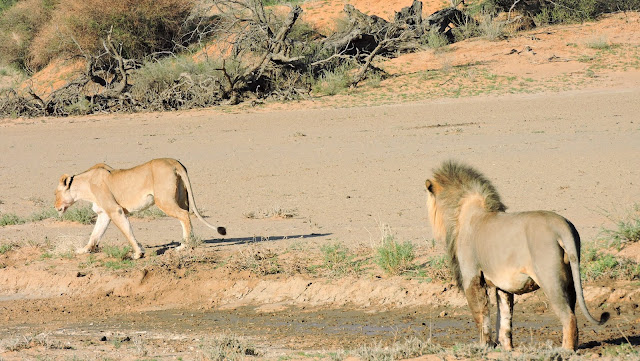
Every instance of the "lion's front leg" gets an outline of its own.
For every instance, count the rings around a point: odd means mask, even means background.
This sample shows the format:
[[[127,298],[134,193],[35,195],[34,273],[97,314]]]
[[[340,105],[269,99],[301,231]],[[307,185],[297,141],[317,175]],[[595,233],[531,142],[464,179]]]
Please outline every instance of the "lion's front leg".
[[[490,316],[489,309],[489,300],[485,284],[482,276],[475,276],[469,281],[463,283],[464,292],[474,319],[480,331],[481,343],[493,346],[494,344],[491,338]]]
[[[97,218],[96,223],[92,232],[89,240],[86,246],[76,250],[76,253],[80,254],[89,253],[96,251],[97,246],[99,242],[103,236],[111,220],[107,214],[100,208],[94,205],[93,209],[98,214]]]
[[[498,331],[498,341],[505,350],[513,350],[512,339],[512,316],[513,312],[514,296],[512,293],[506,292],[496,288],[497,318],[496,327]]]

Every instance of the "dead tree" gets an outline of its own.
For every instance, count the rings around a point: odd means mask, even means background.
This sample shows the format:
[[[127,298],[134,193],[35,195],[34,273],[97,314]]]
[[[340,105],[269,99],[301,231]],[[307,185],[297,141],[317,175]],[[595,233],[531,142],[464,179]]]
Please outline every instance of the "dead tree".
[[[219,83],[223,95],[230,104],[236,104],[241,100],[242,94],[251,91],[271,92],[274,88],[272,82],[277,76],[278,71],[285,68],[292,69],[298,68],[304,56],[292,56],[293,43],[288,37],[303,10],[298,6],[293,6],[282,22],[277,21],[275,16],[265,10],[261,0],[242,1],[238,0],[219,0],[215,3],[222,15],[223,23],[218,33],[226,33],[225,38],[230,39],[232,50],[230,58],[223,60],[221,68],[216,69],[222,73],[223,82]],[[234,67],[229,64],[241,64]]]

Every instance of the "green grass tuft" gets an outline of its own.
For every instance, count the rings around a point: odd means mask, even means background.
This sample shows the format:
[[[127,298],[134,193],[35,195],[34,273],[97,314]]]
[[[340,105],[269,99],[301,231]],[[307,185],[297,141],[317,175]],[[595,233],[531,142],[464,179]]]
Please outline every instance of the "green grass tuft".
[[[628,243],[632,243],[640,241],[640,204],[635,204],[630,212],[623,219],[615,221],[616,227],[615,229],[603,229],[602,234],[610,240],[612,245],[619,248]]]
[[[11,243],[7,243],[9,244],[4,244],[0,245],[0,255],[3,255],[15,248],[15,244]]]
[[[86,206],[84,207],[74,207],[69,209],[65,212],[61,218],[66,221],[71,221],[76,222],[87,225],[95,223],[95,218],[96,220],[97,215],[92,211],[91,206]]]
[[[122,261],[129,259],[129,256],[128,256],[132,249],[128,246],[121,247],[115,246],[104,246],[103,250],[106,255],[108,256],[116,259]]]
[[[412,262],[415,258],[414,245],[407,241],[401,244],[396,241],[392,236],[389,235],[384,238],[382,245],[376,250],[375,263],[383,269],[387,274],[394,275],[399,275],[416,267]]]
[[[26,220],[20,217],[14,213],[5,213],[0,216],[0,226],[17,225],[26,223]]]
[[[581,276],[584,280],[591,281],[604,279],[605,280],[635,280],[640,279],[640,263],[634,261],[623,257],[618,257],[612,254],[604,252],[592,246],[583,248],[581,263]]]
[[[347,247],[338,243],[329,245],[325,245],[321,247],[323,262],[321,267],[327,270],[331,276],[342,276],[348,274],[359,274],[362,270],[362,264],[363,262],[355,260],[356,255],[352,254]]]

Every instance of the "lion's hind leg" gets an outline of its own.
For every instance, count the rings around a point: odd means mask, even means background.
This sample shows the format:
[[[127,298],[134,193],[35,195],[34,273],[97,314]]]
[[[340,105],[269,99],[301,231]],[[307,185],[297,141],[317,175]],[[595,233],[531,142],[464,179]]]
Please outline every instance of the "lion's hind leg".
[[[561,321],[563,328],[563,336],[562,347],[571,350],[575,350],[578,346],[578,330],[575,312],[576,296],[570,271],[565,268],[565,272],[548,272],[542,273],[538,272],[539,283],[540,287],[548,298],[552,309]]]
[[[480,275],[472,278],[464,288],[464,292],[474,319],[480,331],[481,343],[493,346],[494,344],[491,338],[491,332],[489,306],[489,299],[487,294],[486,285],[482,276]]]
[[[512,320],[514,300],[514,296],[513,294],[496,288],[497,317],[496,328],[498,331],[498,341],[505,350],[513,350],[512,339]]]

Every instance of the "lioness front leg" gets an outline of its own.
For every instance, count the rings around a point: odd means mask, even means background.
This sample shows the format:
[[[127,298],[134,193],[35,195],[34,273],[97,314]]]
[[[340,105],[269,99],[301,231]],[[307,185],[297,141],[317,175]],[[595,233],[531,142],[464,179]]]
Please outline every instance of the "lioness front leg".
[[[132,259],[138,259],[144,257],[144,250],[142,246],[135,238],[133,234],[133,230],[131,225],[122,208],[118,208],[118,209],[110,213],[110,218],[114,223],[121,231],[129,241],[131,245],[133,250],[133,254]]]
[[[97,214],[97,218],[96,223],[92,232],[89,240],[86,246],[76,250],[76,253],[80,254],[89,253],[96,251],[97,246],[99,242],[103,236],[111,220],[107,214],[101,209],[96,209],[96,206],[94,205],[93,209]]]

